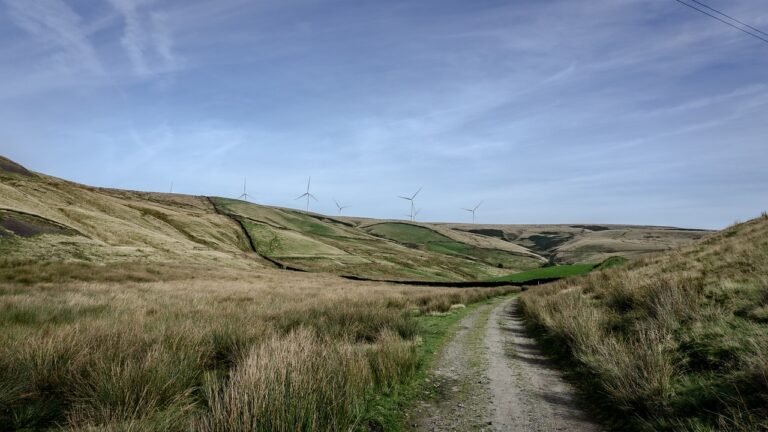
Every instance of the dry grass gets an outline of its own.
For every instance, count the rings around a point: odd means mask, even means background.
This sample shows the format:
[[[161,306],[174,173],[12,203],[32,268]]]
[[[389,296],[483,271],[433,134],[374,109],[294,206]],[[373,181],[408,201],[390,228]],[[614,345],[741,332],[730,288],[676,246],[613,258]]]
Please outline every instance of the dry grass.
[[[545,331],[551,341],[565,345],[569,354],[586,370],[587,374],[617,407],[638,417],[643,430],[716,430],[753,431],[768,428],[768,321],[765,310],[768,303],[768,218],[762,217],[711,236],[697,245],[664,254],[644,258],[625,267],[606,270],[526,292],[520,300],[526,314]]]
[[[412,377],[419,361],[415,348],[419,341],[419,329],[413,314],[449,310],[452,305],[472,303],[503,292],[499,290],[425,288],[357,283],[328,276],[266,271],[257,274],[228,271],[216,279],[203,272],[199,278],[148,282],[73,282],[0,285],[0,430],[43,430],[54,426],[73,431],[255,431],[354,430],[373,395],[389,392]]]
[[[196,428],[202,431],[242,431],[246,432],[272,430],[346,430],[361,416],[367,391],[373,384],[371,369],[363,346],[331,340],[325,340],[308,328],[300,328],[285,335],[274,335],[265,342],[252,348],[246,357],[232,373],[228,381],[218,380],[210,385],[206,393],[211,412],[201,416]],[[379,356],[372,356],[373,363],[377,365]],[[385,351],[390,345],[385,345],[377,351]],[[398,340],[397,344],[408,344],[402,340]],[[404,360],[413,362],[411,357]]]

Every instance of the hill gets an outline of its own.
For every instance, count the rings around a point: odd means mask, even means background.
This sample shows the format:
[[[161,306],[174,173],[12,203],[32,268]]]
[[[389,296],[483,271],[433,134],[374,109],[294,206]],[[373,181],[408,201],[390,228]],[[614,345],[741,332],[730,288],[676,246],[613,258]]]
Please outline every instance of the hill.
[[[490,225],[446,224],[446,228],[498,238],[518,245],[546,258],[553,264],[598,263],[612,256],[622,256],[626,258],[636,258],[648,253],[664,251],[689,244],[707,234],[706,230],[676,228],[672,227],[642,226],[607,224],[584,224],[518,225]]]
[[[624,430],[756,431],[768,429],[768,307],[768,215],[728,228],[697,243],[671,252],[645,257],[628,264],[530,290],[521,296],[523,311],[544,333],[544,340],[572,362],[589,393],[608,395],[599,403],[610,405],[603,411],[610,412],[617,408],[633,421],[619,426]]]
[[[212,198],[218,210],[240,222],[252,240],[256,252],[281,265],[308,271],[320,271],[382,279],[388,278],[422,280],[477,280],[486,276],[538,267],[544,263],[544,259],[523,249],[497,245],[478,236],[474,245],[455,241],[423,226],[403,223],[393,225],[404,235],[391,235],[390,231],[358,228],[342,219],[288,209],[254,205],[246,202],[222,198]]]
[[[5,158],[0,158],[0,273],[6,278],[30,278],[29,265],[43,263],[66,263],[65,267],[52,268],[49,275],[84,272],[86,266],[122,263],[121,269],[135,268],[146,274],[149,267],[176,268],[186,267],[253,269],[276,267],[379,279],[454,281],[484,280],[538,268],[549,263],[598,263],[611,256],[634,258],[643,254],[687,244],[705,235],[706,231],[657,227],[576,225],[482,225],[438,224],[328,216],[291,209],[266,206],[225,198],[131,191],[91,187],[33,172]],[[151,279],[151,272],[140,277]]]

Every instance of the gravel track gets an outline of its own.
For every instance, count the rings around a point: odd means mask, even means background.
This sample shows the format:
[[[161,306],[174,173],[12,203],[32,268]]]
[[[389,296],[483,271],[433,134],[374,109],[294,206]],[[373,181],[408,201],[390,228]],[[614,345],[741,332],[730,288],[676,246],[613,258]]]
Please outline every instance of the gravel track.
[[[408,414],[409,422],[416,431],[492,431],[519,432],[542,431],[596,432],[602,430],[579,408],[573,388],[565,382],[538,348],[536,342],[526,334],[522,319],[517,313],[517,298],[507,298],[481,306],[461,321],[458,330],[445,347],[437,361],[428,383],[434,390],[434,397],[418,405]]]

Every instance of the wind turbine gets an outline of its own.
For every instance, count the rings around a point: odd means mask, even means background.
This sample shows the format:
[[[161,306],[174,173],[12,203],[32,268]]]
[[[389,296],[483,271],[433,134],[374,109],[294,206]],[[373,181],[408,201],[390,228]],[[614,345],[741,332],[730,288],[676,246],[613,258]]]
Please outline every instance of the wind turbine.
[[[416,209],[413,213],[413,215],[410,214],[411,213],[403,215],[408,218],[412,218],[412,216],[413,216],[414,220],[416,215],[417,217],[420,212],[422,210],[419,208],[420,209]]]
[[[336,205],[337,206],[339,215],[341,215],[343,210],[350,207],[351,206],[344,206],[340,205],[334,198],[334,202]]]
[[[399,196],[399,198],[409,201],[410,201],[410,218],[413,223],[416,214],[414,201],[415,197],[419,194],[422,189],[422,187],[420,187],[413,195],[409,197],[403,196]]]
[[[297,197],[296,200],[306,197],[306,210],[308,213],[309,209],[309,206],[310,198],[315,199],[313,200],[318,201],[315,196],[310,193],[311,176],[310,178],[309,176],[308,181],[307,188],[305,193]]]
[[[173,193],[173,186],[174,184],[172,180],[170,183],[170,193]]]
[[[239,199],[243,199],[247,202],[250,196],[247,192],[246,188],[247,186],[247,180],[244,176],[243,191],[243,193],[237,198]]]
[[[471,209],[467,208],[463,208],[463,210],[467,211],[472,213],[472,224],[475,224],[475,214],[476,210],[480,207],[483,202],[481,200],[481,202],[477,204],[474,208]]]

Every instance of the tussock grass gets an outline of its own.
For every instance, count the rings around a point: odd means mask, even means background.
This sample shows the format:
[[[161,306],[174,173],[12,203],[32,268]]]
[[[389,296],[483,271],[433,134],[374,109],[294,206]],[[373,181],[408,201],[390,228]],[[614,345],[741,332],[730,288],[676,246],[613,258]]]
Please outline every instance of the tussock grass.
[[[528,317],[541,329],[550,345],[563,347],[582,372],[581,377],[598,389],[618,411],[630,414],[636,421],[624,422],[623,427],[644,430],[732,431],[765,430],[768,426],[768,323],[766,319],[768,293],[768,219],[761,217],[710,236],[697,245],[641,259],[637,261],[527,291],[521,297],[521,307]]]
[[[420,342],[420,338],[404,341],[399,335],[390,330],[384,330],[379,337],[377,343],[368,349],[368,359],[374,382],[384,393],[389,393],[399,384],[406,382],[417,371],[418,359],[416,347]]]
[[[194,428],[201,431],[242,431],[247,432],[277,430],[346,430],[360,418],[365,405],[366,392],[372,386],[372,378],[364,349],[353,344],[322,340],[311,329],[301,328],[283,336],[273,335],[270,339],[252,349],[246,358],[233,372],[228,381],[215,381],[207,390],[206,395],[211,413],[201,416]]]
[[[506,292],[502,289],[459,289],[410,287],[348,281],[327,276],[281,272],[241,273],[231,271],[214,280],[205,271],[197,278],[147,282],[73,282],[20,284],[0,284],[0,430],[45,430],[53,428],[76,431],[222,431],[355,430],[374,397],[391,392],[413,377],[419,363],[420,331],[414,316],[433,311],[448,312],[452,305],[473,303]]]

